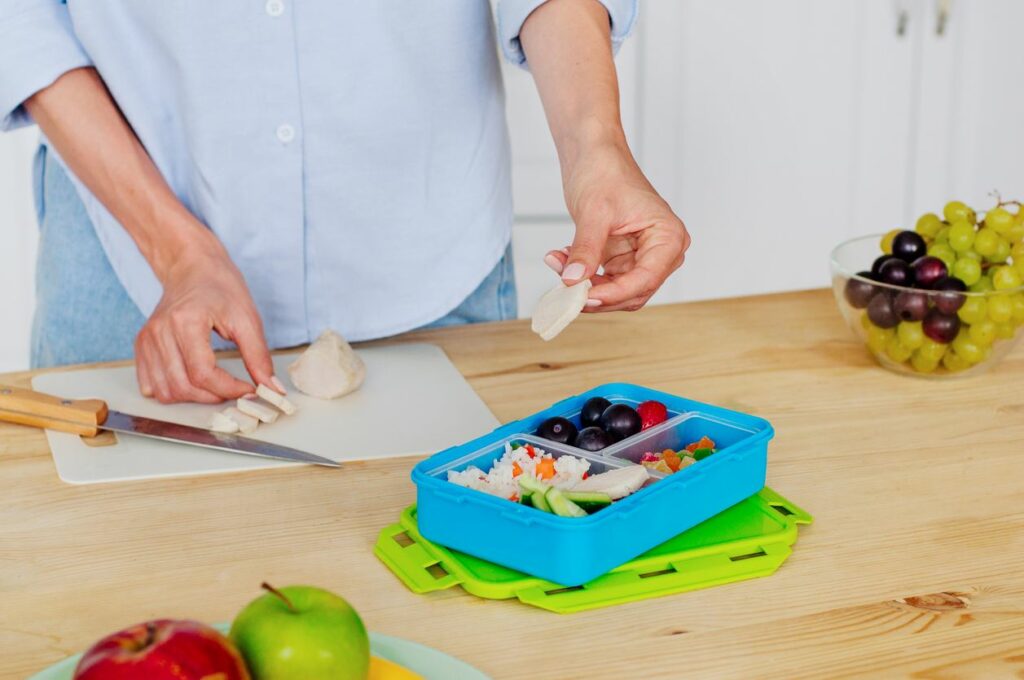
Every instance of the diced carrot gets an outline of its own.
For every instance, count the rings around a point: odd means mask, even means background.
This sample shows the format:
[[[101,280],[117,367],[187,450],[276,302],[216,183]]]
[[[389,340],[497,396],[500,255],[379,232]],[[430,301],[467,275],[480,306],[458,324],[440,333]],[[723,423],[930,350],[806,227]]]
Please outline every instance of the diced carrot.
[[[698,443],[698,448],[706,448],[714,450],[716,446],[715,442],[706,436],[702,436],[701,440]]]
[[[675,451],[669,450],[665,450],[663,453],[663,459],[673,473],[679,470],[681,463],[681,459]]]
[[[536,466],[536,475],[545,480],[552,478],[555,474],[555,468],[554,459],[550,458],[544,458],[539,461]]]
[[[525,444],[523,448],[525,449],[528,455],[532,458],[533,458],[537,455],[536,454],[535,450],[532,445],[528,444]]]
[[[514,477],[517,477],[522,474],[522,470],[520,466],[517,462],[513,462],[513,469],[512,467]]]
[[[704,448],[715,449],[715,442],[706,436],[702,436],[699,441],[690,444],[685,448],[688,452],[692,453],[698,449]]]

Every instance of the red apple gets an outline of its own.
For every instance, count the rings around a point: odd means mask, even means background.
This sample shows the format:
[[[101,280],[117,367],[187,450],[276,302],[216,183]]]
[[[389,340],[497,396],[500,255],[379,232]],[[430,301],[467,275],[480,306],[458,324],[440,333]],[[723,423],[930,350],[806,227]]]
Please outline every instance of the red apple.
[[[250,676],[240,654],[229,640],[215,629],[195,621],[161,619],[138,624],[104,638],[96,643],[84,654],[75,671],[74,680],[249,680]]]

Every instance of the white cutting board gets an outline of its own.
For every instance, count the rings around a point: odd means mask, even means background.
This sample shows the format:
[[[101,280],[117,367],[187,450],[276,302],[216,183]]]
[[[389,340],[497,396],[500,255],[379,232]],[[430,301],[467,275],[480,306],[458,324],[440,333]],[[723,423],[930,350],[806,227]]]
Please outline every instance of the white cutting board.
[[[439,347],[427,344],[408,344],[357,350],[367,365],[367,378],[360,390],[336,400],[322,400],[305,396],[291,386],[286,368],[298,354],[275,356],[275,372],[289,388],[289,396],[299,410],[293,416],[281,416],[273,425],[262,424],[251,437],[303,450],[338,461],[363,460],[433,453],[489,432],[500,424]],[[117,445],[96,448],[85,445],[77,435],[46,431],[59,477],[67,483],[80,484],[241,471],[296,464],[119,434]],[[33,378],[34,390],[70,399],[101,398],[114,410],[204,428],[211,412],[225,407],[194,404],[163,405],[139,394],[133,366],[119,368],[91,369],[43,374]],[[240,359],[221,360],[220,365],[236,376],[248,379]],[[339,471],[323,468],[325,474],[344,474],[344,468]]]

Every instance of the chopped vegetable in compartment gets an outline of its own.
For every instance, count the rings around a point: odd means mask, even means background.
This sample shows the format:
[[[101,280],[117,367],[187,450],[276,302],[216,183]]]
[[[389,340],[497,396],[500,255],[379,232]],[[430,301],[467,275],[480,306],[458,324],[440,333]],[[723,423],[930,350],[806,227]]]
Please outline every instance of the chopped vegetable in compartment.
[[[671,449],[666,449],[658,453],[650,452],[644,453],[639,462],[646,468],[666,474],[672,474],[715,453],[717,449],[715,442],[706,436],[702,436],[701,439],[688,445],[678,452]]]

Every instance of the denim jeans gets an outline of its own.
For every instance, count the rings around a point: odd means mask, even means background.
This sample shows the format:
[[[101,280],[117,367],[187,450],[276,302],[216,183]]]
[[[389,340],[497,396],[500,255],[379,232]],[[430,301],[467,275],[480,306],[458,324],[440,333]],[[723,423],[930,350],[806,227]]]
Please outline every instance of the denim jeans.
[[[41,146],[34,161],[34,180],[36,209],[40,230],[36,276],[36,306],[32,332],[31,364],[34,368],[132,358],[134,338],[147,320],[125,291],[110,264],[74,187],[61,166],[48,157],[46,146]],[[517,303],[511,250],[510,246],[502,259],[478,287],[457,308],[423,328],[441,327],[516,318]]]

